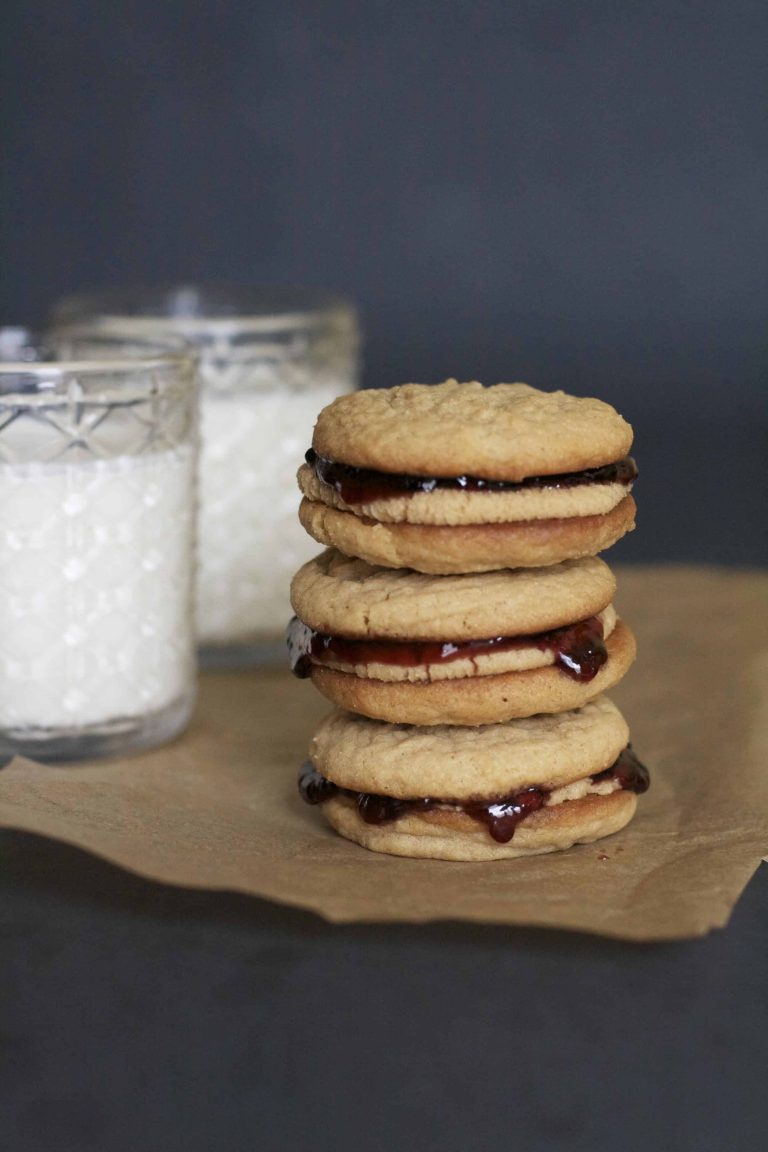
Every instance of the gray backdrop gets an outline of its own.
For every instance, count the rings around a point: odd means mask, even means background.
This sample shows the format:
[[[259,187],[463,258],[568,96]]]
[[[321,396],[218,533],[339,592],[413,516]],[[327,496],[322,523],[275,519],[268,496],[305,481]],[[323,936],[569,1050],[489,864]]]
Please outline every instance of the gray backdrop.
[[[331,286],[359,300],[367,332],[366,384],[443,378],[518,379],[613,400],[637,427],[642,531],[623,544],[613,558],[691,558],[758,563],[767,553],[759,486],[765,426],[766,237],[768,233],[765,66],[768,8],[764,2],[481,2],[244,1],[227,3],[142,0],[118,4],[5,1],[3,9],[4,168],[2,314],[7,322],[39,321],[57,295],[80,287],[197,278]],[[746,503],[750,533],[735,529],[732,501]]]

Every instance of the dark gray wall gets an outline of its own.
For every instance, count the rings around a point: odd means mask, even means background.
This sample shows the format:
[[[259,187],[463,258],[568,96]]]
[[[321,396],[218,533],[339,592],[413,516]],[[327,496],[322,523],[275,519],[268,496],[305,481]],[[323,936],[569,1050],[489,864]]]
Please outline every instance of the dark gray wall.
[[[764,515],[758,493],[765,427],[766,238],[768,234],[765,63],[768,5],[761,2],[460,2],[149,2],[117,3],[6,0],[3,9],[3,316],[8,322],[40,319],[60,292],[112,283],[202,278],[329,285],[359,299],[367,331],[367,384],[459,377],[514,379],[608,397],[637,425],[644,527],[615,558],[678,556],[753,562],[765,557]],[[755,533],[737,531],[728,512],[733,500],[746,501]]]

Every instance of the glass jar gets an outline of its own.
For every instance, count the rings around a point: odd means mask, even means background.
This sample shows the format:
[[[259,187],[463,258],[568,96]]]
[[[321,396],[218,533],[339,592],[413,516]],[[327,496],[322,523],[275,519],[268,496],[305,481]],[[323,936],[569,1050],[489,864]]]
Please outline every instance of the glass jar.
[[[23,329],[1,329],[0,342],[0,755],[20,753],[45,761],[68,760],[123,753],[161,743],[176,735],[187,724],[194,698],[194,650],[192,620],[194,541],[194,485],[197,439],[195,362],[181,342],[157,344],[74,332],[42,344]]]
[[[283,635],[290,613],[288,590],[294,570],[318,551],[297,521],[299,497],[295,476],[310,442],[319,409],[358,385],[359,335],[355,311],[348,302],[322,292],[191,286],[156,290],[137,289],[71,297],[60,302],[53,315],[56,323],[98,322],[128,333],[179,334],[193,344],[200,355],[201,391],[201,452],[199,468],[198,565],[196,604],[197,634],[203,661],[208,666],[285,661]]]

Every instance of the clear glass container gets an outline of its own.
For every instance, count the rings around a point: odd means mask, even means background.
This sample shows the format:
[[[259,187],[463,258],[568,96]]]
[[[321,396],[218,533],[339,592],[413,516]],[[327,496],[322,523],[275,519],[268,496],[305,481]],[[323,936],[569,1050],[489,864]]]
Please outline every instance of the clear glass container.
[[[290,612],[288,589],[295,569],[318,552],[316,543],[305,534],[297,519],[299,496],[295,476],[309,445],[317,413],[334,398],[357,387],[359,366],[359,330],[355,311],[348,302],[322,292],[193,286],[164,289],[123,290],[65,298],[53,312],[56,324],[95,322],[132,334],[178,334],[191,342],[199,353],[201,380],[201,453],[199,469],[197,632],[203,662],[206,666],[285,662],[284,631]]]
[[[0,334],[0,755],[24,754],[43,761],[73,760],[123,753],[155,745],[173,737],[187,724],[194,698],[194,641],[192,625],[197,387],[195,359],[181,342],[148,343],[105,335],[71,333],[39,342],[23,329],[1,329]]]

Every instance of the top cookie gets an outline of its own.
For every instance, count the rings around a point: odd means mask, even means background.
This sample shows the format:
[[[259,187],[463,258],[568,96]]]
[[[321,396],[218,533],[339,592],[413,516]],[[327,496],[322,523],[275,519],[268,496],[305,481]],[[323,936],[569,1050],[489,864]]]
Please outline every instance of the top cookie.
[[[597,399],[568,396],[562,392],[544,392],[521,383],[482,386],[479,382],[461,383],[452,379],[436,385],[410,384],[386,389],[361,391],[340,397],[320,412],[314,432],[313,448],[319,455],[352,466],[386,472],[420,476],[450,477],[466,475],[515,482],[531,477],[582,471],[616,461],[627,455],[633,439],[631,426],[608,404]]]

